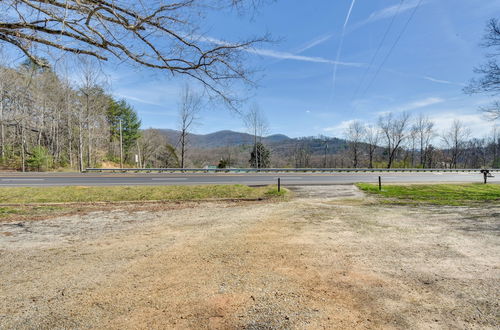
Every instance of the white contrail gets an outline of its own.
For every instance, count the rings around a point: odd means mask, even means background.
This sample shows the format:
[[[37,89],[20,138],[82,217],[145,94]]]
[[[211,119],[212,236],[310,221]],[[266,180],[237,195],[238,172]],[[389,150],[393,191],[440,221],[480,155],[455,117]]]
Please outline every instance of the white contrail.
[[[349,21],[351,14],[353,8],[356,0],[352,0],[351,5],[347,14],[343,27],[340,41],[338,49],[334,66],[333,79],[332,93],[332,97],[333,97],[333,93],[335,89],[336,77],[337,73],[338,63],[342,50],[346,27]]]
[[[348,22],[349,21],[352,10],[355,3],[355,0],[353,0],[349,9],[345,22],[343,28],[345,29]]]

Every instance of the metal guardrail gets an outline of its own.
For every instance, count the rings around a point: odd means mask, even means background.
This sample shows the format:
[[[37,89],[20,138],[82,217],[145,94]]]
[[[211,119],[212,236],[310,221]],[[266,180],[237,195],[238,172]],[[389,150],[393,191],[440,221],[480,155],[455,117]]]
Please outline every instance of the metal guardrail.
[[[259,169],[251,168],[229,168],[223,169],[213,168],[209,169],[197,168],[185,168],[183,169],[177,168],[97,168],[87,168],[82,172],[102,172],[123,173],[130,172],[141,173],[139,172],[148,173],[154,172],[163,173],[295,173],[299,172],[308,173],[330,173],[353,172],[450,172],[454,173],[463,172],[481,172],[482,169],[433,169],[407,168],[381,169],[359,168],[277,168],[263,168]],[[490,172],[500,172],[500,169],[489,169]]]

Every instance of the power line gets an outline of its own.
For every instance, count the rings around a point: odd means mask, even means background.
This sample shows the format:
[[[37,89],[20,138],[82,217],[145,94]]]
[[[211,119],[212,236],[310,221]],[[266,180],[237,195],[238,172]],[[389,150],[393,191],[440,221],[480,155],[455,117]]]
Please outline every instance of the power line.
[[[401,0],[399,5],[394,15],[393,15],[389,25],[388,25],[380,42],[368,66],[364,72],[361,80],[352,97],[353,100],[358,94],[360,89],[364,82],[369,71],[374,63],[375,60],[378,55],[380,50],[384,43],[394,23],[396,18],[399,13],[402,6],[405,0]]]
[[[387,54],[384,59],[381,63],[372,79],[371,80],[367,87],[364,91],[362,95],[364,96],[370,88],[378,76],[382,68],[385,64],[389,58],[395,48],[406,30],[408,27],[416,12],[424,0],[420,0],[417,5],[413,10],[410,16],[406,22],[403,28],[398,36]]]

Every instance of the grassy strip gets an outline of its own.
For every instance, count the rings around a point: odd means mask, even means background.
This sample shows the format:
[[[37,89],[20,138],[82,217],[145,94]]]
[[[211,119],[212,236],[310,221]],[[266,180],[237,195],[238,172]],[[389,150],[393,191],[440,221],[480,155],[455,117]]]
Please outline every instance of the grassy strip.
[[[31,207],[27,206],[26,207],[20,206],[8,206],[0,207],[0,219],[4,219],[15,216],[42,216],[51,214],[59,212],[69,211],[71,209],[64,207],[59,206],[55,206],[49,205],[51,206],[35,206]]]
[[[421,185],[384,185],[382,191],[378,191],[378,185],[373,184],[359,183],[357,187],[366,192],[383,197],[389,198],[383,202],[393,203],[416,204],[454,205],[455,206],[477,204],[489,202],[500,202],[500,185],[490,184],[491,185],[477,184],[443,184]]]
[[[279,193],[276,186],[258,187],[250,187],[242,185],[210,185],[208,186],[130,186],[84,187],[80,186],[74,187],[42,187],[0,188],[0,204],[19,204],[42,203],[66,203],[75,202],[79,203],[100,202],[137,201],[149,201],[153,200],[164,201],[172,201],[218,199],[253,199],[283,197],[288,192],[284,189]],[[3,212],[4,214],[9,212],[7,208]]]

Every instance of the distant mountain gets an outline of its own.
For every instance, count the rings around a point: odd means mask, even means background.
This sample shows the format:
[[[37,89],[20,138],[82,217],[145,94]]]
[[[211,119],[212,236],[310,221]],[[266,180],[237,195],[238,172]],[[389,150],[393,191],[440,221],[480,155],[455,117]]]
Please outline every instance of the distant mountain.
[[[190,134],[189,139],[191,147],[197,148],[208,149],[229,146],[251,145],[254,139],[252,135],[246,133],[236,132],[229,130],[225,130],[203,135],[199,134]],[[279,134],[275,134],[263,138],[263,142],[266,144],[275,144],[294,140],[285,135]],[[180,133],[179,131],[170,129],[159,129],[160,132],[166,136],[171,143],[175,145],[179,141]]]
[[[313,137],[291,138],[282,134],[275,134],[263,138],[263,143],[269,147],[273,154],[288,157],[293,155],[298,148],[306,151],[312,155],[321,156],[326,153],[330,155],[338,154],[347,150],[347,141],[342,139],[326,137]],[[251,134],[244,133],[227,130],[224,130],[204,135],[200,134],[190,134],[189,139],[190,148],[211,150],[223,147],[229,147],[248,146],[252,145],[254,139]],[[159,129],[158,131],[165,135],[171,144],[175,145],[179,142],[180,131],[169,129]]]
[[[329,166],[336,166],[337,162],[333,157],[339,154],[344,154],[348,148],[347,140],[324,136],[292,138],[282,134],[275,134],[262,138],[263,142],[270,151],[272,165],[278,167],[321,167],[328,161]],[[201,167],[208,165],[217,165],[221,159],[230,159],[232,167],[248,167],[248,162],[254,139],[251,134],[244,133],[227,130],[206,134],[189,134],[189,152],[188,161],[190,166]],[[180,132],[175,130],[167,129],[158,129],[157,131],[166,136],[170,144],[178,147]]]

